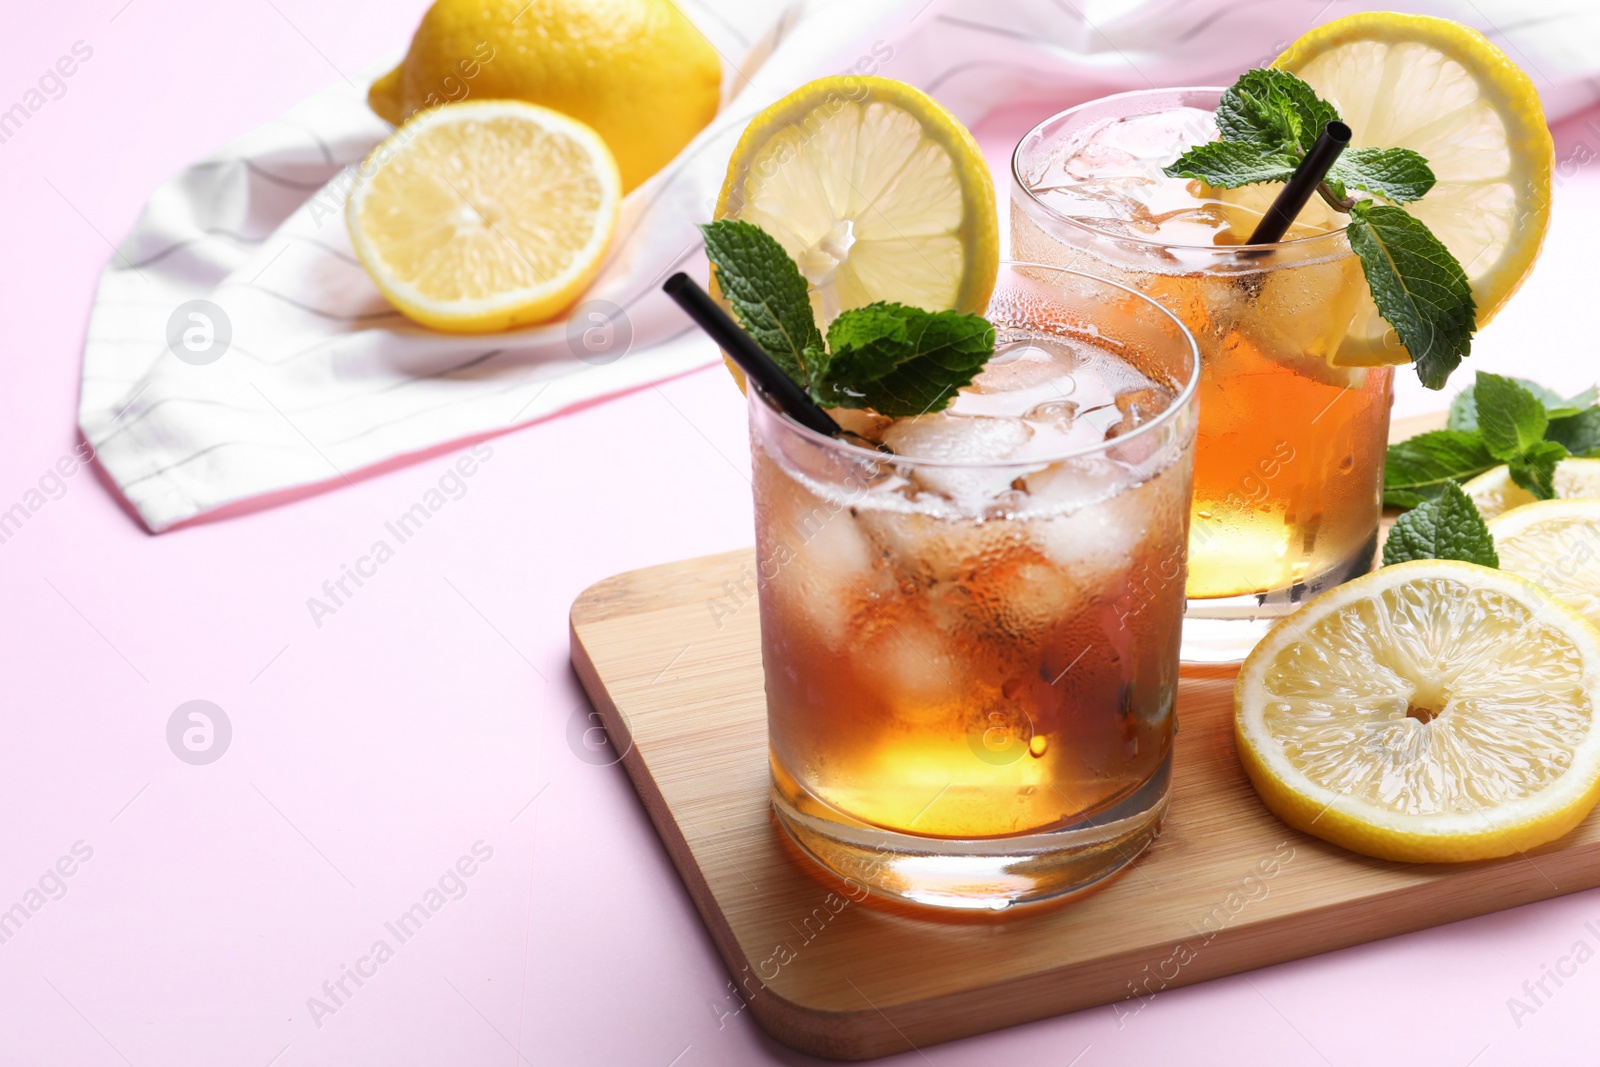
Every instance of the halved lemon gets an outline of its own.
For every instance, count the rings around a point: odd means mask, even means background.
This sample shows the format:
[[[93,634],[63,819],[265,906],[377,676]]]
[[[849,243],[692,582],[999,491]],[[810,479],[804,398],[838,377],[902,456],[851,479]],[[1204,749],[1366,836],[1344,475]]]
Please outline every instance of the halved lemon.
[[[1494,540],[1502,569],[1534,582],[1600,627],[1600,499],[1574,499],[1539,501],[1510,510],[1490,521],[1488,527]]]
[[[893,301],[930,310],[986,311],[998,270],[998,225],[992,178],[986,162],[972,135],[933,98],[906,83],[880,77],[837,76],[811,81],[753,118],[731,155],[715,216],[752,221],[774,237],[797,263],[807,280],[817,321],[824,329],[841,311],[879,301]]]
[[[1508,466],[1500,465],[1464,483],[1462,489],[1472,500],[1486,521],[1511,510],[1534,503],[1538,498],[1512,481]],[[1600,498],[1600,458],[1569,458],[1559,462],[1554,471],[1553,486],[1556,499]]]
[[[1389,566],[1323,594],[1273,628],[1245,661],[1235,687],[1235,734],[1243,767],[1268,808],[1291,826],[1359,853],[1406,862],[1466,861],[1509,855],[1551,841],[1577,826],[1600,797],[1600,732],[1594,695],[1600,692],[1600,634],[1572,609],[1516,575],[1459,561],[1424,560]]]
[[[1523,282],[1539,253],[1549,224],[1554,146],[1537,93],[1529,77],[1478,31],[1443,18],[1370,11],[1334,20],[1300,37],[1272,65],[1298,75],[1335,107],[1353,132],[1352,146],[1412,148],[1426,158],[1438,182],[1422,199],[1402,206],[1428,226],[1460,262],[1471,284],[1480,328],[1488,323]],[[1398,365],[1409,361],[1409,354],[1365,293],[1360,309],[1333,362],[1346,366]]]
[[[364,161],[347,203],[346,219],[354,249],[377,287],[402,313],[424,325],[453,332],[487,332],[547,321],[569,307],[597,273],[616,225],[622,192],[617,167],[606,145],[591,128],[548,108],[511,100],[484,100],[453,104],[418,113]]]

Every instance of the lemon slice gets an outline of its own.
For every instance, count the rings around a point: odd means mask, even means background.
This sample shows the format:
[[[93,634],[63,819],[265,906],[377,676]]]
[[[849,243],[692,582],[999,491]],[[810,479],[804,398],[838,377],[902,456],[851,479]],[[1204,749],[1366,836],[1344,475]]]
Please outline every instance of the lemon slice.
[[[1502,464],[1462,484],[1463,490],[1472,500],[1486,521],[1511,510],[1535,502],[1537,498],[1511,480],[1508,466]],[[1553,486],[1556,499],[1600,498],[1600,458],[1568,458],[1559,462],[1554,471]]]
[[[1600,499],[1572,499],[1541,501],[1517,507],[1493,519],[1488,525],[1499,556],[1501,569],[1533,581],[1585,617],[1590,622],[1600,627]]]
[[[372,153],[361,168],[347,204],[346,220],[355,251],[377,287],[403,313],[423,325],[454,332],[485,332],[545,321],[567,309],[597,273],[615,227],[621,196],[617,167],[604,143],[589,127],[547,108],[504,99],[451,104],[419,113]]]
[[[879,301],[893,301],[930,310],[985,312],[998,270],[998,224],[991,174],[973,136],[932,98],[905,83],[879,77],[829,77],[810,82],[762,112],[747,127],[731,157],[715,214],[758,224],[782,244],[807,278],[817,319],[823,327],[844,310]]]
[[[1577,825],[1600,797],[1600,737],[1593,694],[1600,691],[1600,634],[1576,612],[1516,575],[1457,561],[1423,560],[1386,567],[1323,594],[1273,628],[1245,661],[1235,687],[1235,739],[1244,768],[1267,807],[1291,826],[1362,854],[1408,862],[1465,861],[1508,855],[1554,840]]]
[[[1409,147],[1424,156],[1439,181],[1422,199],[1403,206],[1438,237],[1460,262],[1472,286],[1480,329],[1492,319],[1530,272],[1549,225],[1554,147],[1536,91],[1529,77],[1479,32],[1443,18],[1372,11],[1334,20],[1300,37],[1272,65],[1298,75],[1334,106],[1353,131],[1352,146]],[[1410,356],[1365,293],[1360,309],[1334,361],[1339,366],[1399,365]]]

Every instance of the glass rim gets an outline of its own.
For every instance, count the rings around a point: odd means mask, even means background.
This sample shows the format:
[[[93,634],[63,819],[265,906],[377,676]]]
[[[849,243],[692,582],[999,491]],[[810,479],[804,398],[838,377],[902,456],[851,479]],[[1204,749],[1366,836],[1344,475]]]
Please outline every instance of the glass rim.
[[[1028,268],[1072,276],[1129,295],[1148,305],[1175,328],[1187,347],[1190,363],[1190,372],[1167,407],[1157,416],[1122,435],[1068,451],[1020,459],[992,461],[923,459],[918,457],[886,453],[823,434],[797,422],[775,405],[767,395],[752,382],[747,382],[747,392],[752,402],[757,399],[787,430],[808,442],[848,456],[879,463],[901,463],[923,468],[976,470],[1035,469],[1076,458],[1100,454],[1167,426],[1189,407],[1198,390],[1201,373],[1201,359],[1196,338],[1177,316],[1149,296],[1123,284],[1083,271],[1030,261],[999,260],[997,276],[1009,269]]]
[[[1099,237],[1151,247],[1206,251],[1234,256],[1240,253],[1254,253],[1291,248],[1301,248],[1345,234],[1348,227],[1278,242],[1232,245],[1208,245],[1156,240],[1132,235],[1116,234],[1063,214],[1042,201],[1021,177],[1020,161],[1023,145],[1047,126],[1092,106],[1127,98],[1194,92],[1223,93],[1226,87],[1208,86],[1178,86],[1167,88],[1136,89],[1094,98],[1050,115],[1028,130],[1019,140],[1011,155],[1011,175],[1014,185],[1024,193],[1030,202],[1055,220]]]

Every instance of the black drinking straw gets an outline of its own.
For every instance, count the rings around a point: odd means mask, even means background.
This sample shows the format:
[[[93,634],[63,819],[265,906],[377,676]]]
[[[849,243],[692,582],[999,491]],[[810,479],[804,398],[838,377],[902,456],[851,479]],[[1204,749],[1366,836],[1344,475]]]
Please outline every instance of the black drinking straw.
[[[746,373],[751,381],[782,411],[799,424],[830,437],[840,437],[843,429],[820,407],[767,354],[710,296],[706,291],[684,273],[678,272],[663,283],[663,289]]]
[[[1275,243],[1280,240],[1326,176],[1335,161],[1347,146],[1352,136],[1349,126],[1339,121],[1330,121],[1271,205],[1246,242],[1250,245]]]

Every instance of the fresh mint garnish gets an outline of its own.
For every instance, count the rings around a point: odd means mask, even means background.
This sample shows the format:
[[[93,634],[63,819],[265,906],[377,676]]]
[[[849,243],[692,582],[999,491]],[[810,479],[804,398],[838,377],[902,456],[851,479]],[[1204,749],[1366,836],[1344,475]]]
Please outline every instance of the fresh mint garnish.
[[[780,244],[758,226],[744,221],[722,220],[702,227],[708,259],[717,267],[717,284],[732,308],[734,316],[763,350],[794,380],[805,385],[814,371],[813,360],[823,347],[823,339],[815,323],[805,279]]]
[[[898,304],[880,302],[843,312],[829,327],[827,338],[830,354],[818,382],[811,387],[814,399],[829,407],[869,406],[881,414],[893,417],[913,416],[943,409],[961,386],[970,383],[993,354],[996,339],[993,326],[981,317],[952,311],[931,312]]]
[[[1197,179],[1221,188],[1233,188],[1263,182],[1285,182],[1292,176],[1300,159],[1289,152],[1269,150],[1251,143],[1230,141],[1213,141],[1190,148],[1178,161],[1164,169],[1167,176]]]
[[[1510,378],[1479,371],[1476,377],[1474,396],[1479,431],[1491,452],[1498,460],[1507,461],[1543,439],[1549,421],[1544,405],[1533,392]]]
[[[1321,100],[1310,86],[1293,74],[1273,68],[1256,68],[1244,72],[1237,81],[1222,94],[1214,118],[1223,141],[1251,143],[1270,151],[1291,151],[1303,155],[1317,139],[1327,122],[1340,120],[1334,106]]]
[[[1600,451],[1600,407],[1591,406],[1570,416],[1552,417],[1546,432],[1547,439],[1560,444],[1573,456],[1591,456]]]
[[[1421,199],[1435,185],[1435,176],[1424,157],[1409,148],[1348,148],[1335,162],[1317,190],[1330,206],[1351,216],[1347,231],[1380,314],[1396,329],[1426,387],[1439,390],[1470,349],[1476,309],[1466,275],[1456,258],[1425,224],[1396,205]],[[1246,71],[1221,97],[1215,114],[1220,140],[1192,147],[1164,170],[1168,176],[1197,179],[1222,188],[1288,180],[1329,121],[1339,121],[1337,111],[1296,75],[1270,68]],[[1354,190],[1387,202],[1352,198]]]
[[[1436,179],[1425,159],[1413,150],[1403,148],[1381,149],[1366,147],[1352,147],[1345,150],[1334,163],[1325,181],[1337,197],[1343,198],[1351,188],[1378,195],[1393,203],[1406,203],[1420,199],[1434,186]]]
[[[1378,310],[1393,327],[1408,350],[1424,387],[1441,389],[1452,372],[1468,352],[1475,327],[1475,305],[1466,275],[1450,251],[1417,219],[1398,207],[1358,200],[1352,208],[1347,232]]]
[[[1543,501],[1555,497],[1553,482],[1554,470],[1558,463],[1569,456],[1567,448],[1559,442],[1546,440],[1532,444],[1518,456],[1508,461],[1510,476],[1515,483]]]
[[[1542,500],[1554,496],[1553,475],[1556,465],[1567,456],[1600,456],[1600,408],[1594,388],[1567,399],[1532,381],[1479,372],[1473,387],[1457,395],[1451,402],[1447,429],[1421,434],[1388,447],[1385,466],[1384,503],[1406,509],[1441,496],[1447,482],[1463,482],[1505,462],[1513,481]]]
[[[1540,400],[1552,425],[1552,432],[1555,422],[1588,413],[1595,406],[1600,388],[1592,387],[1570,398],[1564,398],[1553,391],[1529,379],[1512,377],[1511,380],[1530,392]],[[1478,429],[1475,388],[1468,388],[1455,395],[1449,407],[1448,428],[1469,431]],[[1555,437],[1554,431],[1549,435]]]
[[[1387,451],[1384,475],[1384,504],[1405,508],[1417,506],[1439,495],[1447,484],[1464,482],[1496,466],[1498,462],[1489,451],[1480,434],[1446,429],[1424,433],[1390,446]]]
[[[1533,392],[1509,377],[1479,371],[1473,391],[1479,431],[1491,455],[1509,465],[1512,481],[1543,500],[1554,496],[1552,480],[1555,465],[1568,454],[1567,449],[1556,441],[1546,440],[1549,419],[1544,402]]]
[[[994,354],[995,330],[984,317],[952,311],[929,311],[884,301],[842,312],[829,326],[826,343],[816,324],[803,275],[778,241],[753,223],[723,219],[701,227],[718,285],[743,329],[818,403],[827,407],[868,408],[893,418],[942,411]]]
[[[1383,551],[1384,566],[1417,559],[1454,559],[1497,568],[1499,562],[1492,538],[1483,519],[1472,501],[1455,481],[1447,481],[1437,497],[1418,506],[1400,517],[1391,529]]]

